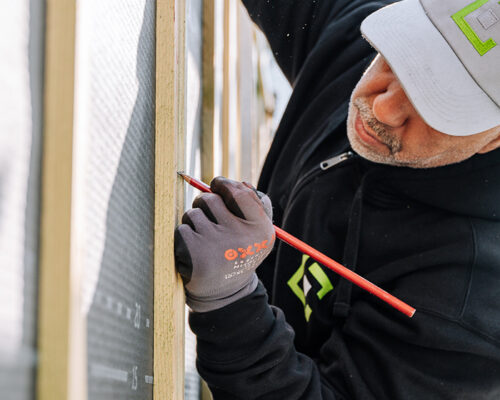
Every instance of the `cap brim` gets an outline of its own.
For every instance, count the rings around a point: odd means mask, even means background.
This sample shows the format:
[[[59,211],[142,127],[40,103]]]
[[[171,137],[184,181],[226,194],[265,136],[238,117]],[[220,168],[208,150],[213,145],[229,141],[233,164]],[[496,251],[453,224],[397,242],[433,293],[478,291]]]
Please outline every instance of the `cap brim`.
[[[361,33],[385,59],[400,81],[409,99],[427,124],[438,131],[455,136],[466,136],[485,131],[500,125],[500,109],[476,83],[441,34],[426,15],[425,11],[418,0],[404,0],[381,9],[367,17],[361,25]]]

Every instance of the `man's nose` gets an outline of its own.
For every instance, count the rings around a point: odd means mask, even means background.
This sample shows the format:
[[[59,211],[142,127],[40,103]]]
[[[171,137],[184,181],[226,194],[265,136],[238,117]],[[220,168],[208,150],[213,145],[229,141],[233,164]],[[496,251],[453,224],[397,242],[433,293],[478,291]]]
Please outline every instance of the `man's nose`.
[[[413,108],[410,103],[403,89],[398,81],[393,81],[388,85],[387,90],[381,93],[377,94],[373,101],[372,107],[375,118],[382,123],[391,127],[396,128],[403,126],[409,117]]]

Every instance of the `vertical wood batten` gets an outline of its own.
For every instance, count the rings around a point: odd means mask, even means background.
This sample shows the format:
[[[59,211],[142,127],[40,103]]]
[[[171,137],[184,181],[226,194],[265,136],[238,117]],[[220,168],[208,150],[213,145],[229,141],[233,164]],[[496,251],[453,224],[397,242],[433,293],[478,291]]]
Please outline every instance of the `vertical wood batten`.
[[[184,293],[181,279],[175,271],[173,248],[173,233],[182,211],[182,180],[177,177],[176,171],[183,168],[185,120],[185,0],[157,0],[156,17],[156,82],[155,153],[155,205],[154,278],[154,399],[182,399],[184,394]]]
[[[214,66],[215,44],[215,0],[203,0],[202,37],[202,115],[201,148],[201,168],[202,180],[207,183],[211,181],[214,176],[214,108],[215,92],[214,85],[215,71]]]
[[[73,137],[74,66],[76,1],[46,0],[46,7],[44,121],[43,138],[40,245],[40,264],[38,338],[39,362],[37,381],[37,400],[60,400],[70,398],[70,383],[72,371],[71,340],[72,323],[78,310],[77,305],[79,295],[74,293],[74,282],[71,267],[71,225]]]
[[[227,177],[229,174],[229,158],[230,114],[230,87],[231,83],[230,78],[230,6],[231,8],[230,0],[224,0],[223,19],[223,65],[222,114],[222,175]]]
[[[233,137],[233,147],[235,154],[234,160],[235,166],[235,179],[242,180],[242,172],[243,168],[242,161],[242,145],[241,112],[241,81],[243,78],[240,73],[240,63],[243,57],[240,44],[241,34],[241,19],[240,8],[242,5],[238,3],[236,4],[233,3],[233,11],[231,15],[234,20],[234,26],[231,35],[233,42],[233,51],[232,58],[234,58],[233,72],[234,76],[234,88],[233,97],[231,100],[233,107],[232,112],[235,112],[235,126],[231,128]],[[249,77],[244,77],[247,79],[252,79]],[[246,149],[247,151],[251,151],[251,149]]]
[[[202,14],[202,88],[201,155],[201,175],[202,181],[209,183],[214,177],[215,172],[214,153],[214,139],[215,101],[215,20],[216,16],[215,11],[215,0],[204,0]],[[201,384],[201,392],[200,399],[207,400],[213,399],[206,383],[202,379]]]

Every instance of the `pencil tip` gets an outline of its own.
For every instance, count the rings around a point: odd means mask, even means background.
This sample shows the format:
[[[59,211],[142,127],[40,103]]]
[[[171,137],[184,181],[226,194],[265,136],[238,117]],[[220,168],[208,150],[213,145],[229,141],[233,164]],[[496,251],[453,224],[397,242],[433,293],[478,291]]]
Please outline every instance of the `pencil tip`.
[[[181,171],[177,171],[177,174],[183,178],[183,180],[184,180],[189,183],[190,181],[190,177],[183,172]]]

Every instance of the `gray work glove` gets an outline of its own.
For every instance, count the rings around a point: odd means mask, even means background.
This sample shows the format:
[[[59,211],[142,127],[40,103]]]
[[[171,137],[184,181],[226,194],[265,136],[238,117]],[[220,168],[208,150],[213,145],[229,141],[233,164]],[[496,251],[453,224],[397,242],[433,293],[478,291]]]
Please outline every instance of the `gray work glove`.
[[[253,292],[259,281],[254,271],[271,251],[274,243],[275,233],[272,223],[272,209],[269,197],[257,191],[249,185],[217,176],[211,183],[212,193],[203,193],[194,200],[193,207],[183,215],[182,222],[175,230],[174,242],[176,267],[183,278],[188,306],[195,312],[205,312],[221,308]]]

